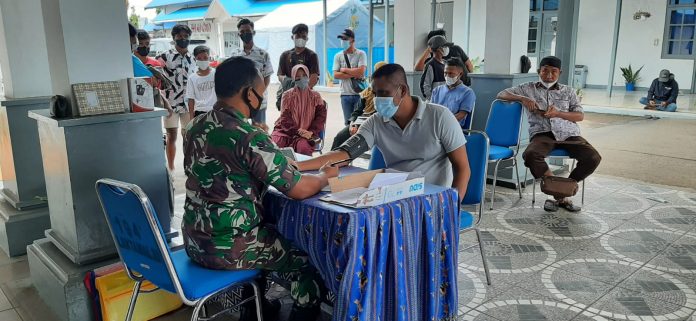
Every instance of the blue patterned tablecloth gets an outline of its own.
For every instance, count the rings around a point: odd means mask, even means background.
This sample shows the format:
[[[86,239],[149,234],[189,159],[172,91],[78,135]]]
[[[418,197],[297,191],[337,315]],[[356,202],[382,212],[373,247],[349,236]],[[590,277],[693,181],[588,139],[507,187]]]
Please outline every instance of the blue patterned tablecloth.
[[[333,314],[333,321],[376,320],[382,321],[455,320],[457,311],[457,282],[458,208],[456,190],[426,184],[424,195],[410,198],[366,209],[352,209],[326,203],[318,200],[324,193],[307,200],[299,201],[292,200],[272,189],[264,197],[264,215],[272,215],[280,232],[308,254],[312,263],[320,272],[328,289],[336,295]]]

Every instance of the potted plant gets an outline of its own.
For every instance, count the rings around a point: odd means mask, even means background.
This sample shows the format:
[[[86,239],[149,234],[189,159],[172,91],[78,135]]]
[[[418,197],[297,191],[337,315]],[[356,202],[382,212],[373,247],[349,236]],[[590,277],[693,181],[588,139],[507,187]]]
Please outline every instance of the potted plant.
[[[635,83],[640,79],[639,74],[642,69],[645,66],[642,66],[637,70],[634,72],[630,63],[628,67],[621,67],[620,69],[625,80],[626,91],[634,91],[635,89]]]
[[[579,102],[582,103],[582,99],[584,95],[584,90],[581,88],[576,88],[575,91],[576,91],[576,95],[578,99]]]

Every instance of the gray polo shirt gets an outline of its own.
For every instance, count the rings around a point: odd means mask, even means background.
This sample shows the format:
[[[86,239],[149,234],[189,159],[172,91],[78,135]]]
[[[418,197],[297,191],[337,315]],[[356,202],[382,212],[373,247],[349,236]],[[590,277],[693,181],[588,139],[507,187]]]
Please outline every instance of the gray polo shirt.
[[[418,102],[417,111],[412,119],[403,130],[399,126],[393,119],[384,118],[377,114],[372,115],[359,128],[357,134],[363,136],[368,146],[364,147],[364,153],[375,145],[380,149],[389,168],[407,172],[418,171],[424,174],[426,183],[451,187],[453,179],[453,170],[447,154],[465,145],[466,141],[459,123],[449,110],[441,106],[433,104],[427,104],[418,97],[413,96]]]

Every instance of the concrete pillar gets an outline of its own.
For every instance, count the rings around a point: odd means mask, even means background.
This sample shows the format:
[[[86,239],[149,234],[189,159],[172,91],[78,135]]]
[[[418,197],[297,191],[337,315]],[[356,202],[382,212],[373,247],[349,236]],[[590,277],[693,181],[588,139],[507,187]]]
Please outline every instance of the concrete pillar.
[[[519,73],[520,69],[520,56],[527,54],[527,34],[529,14],[529,3],[525,1],[505,0],[490,0],[486,2],[487,19],[486,22],[486,41],[485,45],[486,73],[501,74],[506,74]]]
[[[401,0],[394,3],[394,30],[395,63],[402,65],[407,72],[413,72],[413,66],[426,47],[426,39],[427,35],[430,30],[430,17],[431,7],[429,1],[417,0]]]
[[[480,130],[485,129],[491,104],[501,90],[526,82],[537,80],[537,74],[520,74],[520,57],[526,54],[529,11],[529,2],[513,0],[487,0],[485,4],[485,69],[483,74],[472,74],[472,89],[476,92],[477,99],[472,128]],[[498,176],[498,184],[514,188],[516,184],[515,173],[510,162],[501,164]],[[523,151],[528,140],[528,125],[525,119],[523,124],[521,145]],[[519,172],[523,174],[525,169],[519,152],[518,157]],[[472,34],[478,31],[472,30]],[[491,169],[489,175],[493,174]],[[478,13],[471,16],[478,16]]]
[[[470,23],[469,6],[471,0],[456,0],[453,4],[452,27],[452,32],[450,40],[454,43],[460,46],[468,53],[469,39],[470,39],[469,30]]]
[[[421,0],[400,0],[394,2],[394,39],[395,63],[402,65],[405,69],[411,90],[411,94],[421,94],[418,88],[421,72],[414,72],[413,66],[420,57],[426,47],[426,38],[428,33],[431,29],[431,5],[429,1]]]
[[[18,181],[21,177],[18,164],[26,164],[28,156],[17,155],[26,151],[26,136],[15,134],[17,125],[36,137],[33,147],[39,150],[39,165],[33,166],[31,175],[43,174],[44,187],[50,210],[50,226],[43,228],[47,238],[35,241],[26,247],[33,284],[42,298],[62,320],[93,320],[90,299],[81,283],[85,272],[96,267],[113,263],[117,255],[94,189],[96,179],[106,177],[128,181],[142,186],[150,196],[164,230],[170,231],[169,189],[161,133],[161,110],[147,113],[127,113],[55,120],[49,116],[47,98],[34,97],[60,94],[70,97],[72,84],[106,81],[121,81],[133,75],[125,2],[121,0],[0,0],[5,40],[4,46],[8,52],[0,66],[9,66],[9,76],[5,81],[11,89],[9,95],[13,100],[4,102],[0,114],[20,115],[15,119],[6,116],[8,131],[0,121],[0,129],[10,133],[10,144],[3,143],[7,135],[0,133],[3,160],[6,147],[10,145]],[[26,125],[27,114],[32,115],[32,125]],[[7,166],[2,161],[3,178]],[[0,206],[1,219],[6,207]],[[0,237],[5,232],[0,223]]]
[[[560,77],[559,82],[567,85],[572,86],[574,71],[576,46],[577,40],[577,33],[578,25],[580,0],[567,0],[559,2],[558,22],[559,21],[557,34],[556,47],[555,52],[557,57],[561,59],[563,72]]]

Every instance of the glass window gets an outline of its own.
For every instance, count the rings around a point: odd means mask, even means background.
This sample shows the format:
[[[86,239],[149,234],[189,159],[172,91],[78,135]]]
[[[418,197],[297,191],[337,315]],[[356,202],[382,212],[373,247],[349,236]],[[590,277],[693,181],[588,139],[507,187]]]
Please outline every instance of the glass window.
[[[541,0],[530,0],[530,11],[541,11]]]
[[[689,58],[696,58],[694,55],[693,44],[696,33],[696,0],[691,0],[687,1],[681,0],[669,0],[667,7],[667,13],[668,21],[665,22],[665,40],[663,43],[663,58],[676,58],[680,59]]]
[[[694,10],[681,10],[682,13],[684,18],[683,23],[684,24],[695,24],[696,22],[696,11]]]
[[[533,41],[537,40],[537,29],[529,29],[528,34],[528,39],[529,41]]]
[[[559,0],[544,0],[543,3],[543,10],[558,10],[559,8]]]
[[[529,28],[538,28],[539,18],[535,16],[530,16],[529,23]]]
[[[531,41],[529,42],[528,43],[528,53],[532,54],[535,53],[536,53],[536,42]]]

